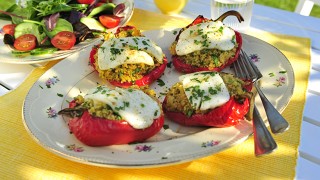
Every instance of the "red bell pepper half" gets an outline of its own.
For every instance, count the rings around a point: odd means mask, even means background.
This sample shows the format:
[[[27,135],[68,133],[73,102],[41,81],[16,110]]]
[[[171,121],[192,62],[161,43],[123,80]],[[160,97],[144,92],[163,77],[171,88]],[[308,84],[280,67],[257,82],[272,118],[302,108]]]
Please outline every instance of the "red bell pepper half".
[[[220,128],[233,126],[239,123],[245,116],[249,112],[250,108],[250,102],[249,98],[245,98],[243,102],[239,102],[233,97],[231,97],[228,102],[223,105],[216,108],[212,109],[208,112],[204,114],[201,113],[188,116],[181,112],[170,111],[166,108],[167,98],[165,98],[162,104],[162,108],[166,116],[170,119],[182,125],[189,126],[203,126],[218,127]],[[253,86],[251,82],[243,87],[248,91],[252,91],[251,90]]]
[[[97,117],[93,117],[86,109],[80,117],[76,117],[71,119],[68,124],[70,130],[75,136],[79,140],[83,143],[89,146],[105,146],[121,144],[126,144],[136,142],[142,142],[147,139],[153,136],[160,131],[163,126],[164,122],[164,116],[163,114],[158,118],[154,120],[153,124],[149,127],[145,129],[136,129],[134,128],[124,120],[110,120],[102,118]],[[76,104],[73,100],[68,106],[72,107]]]
[[[168,62],[166,57],[163,60],[163,64],[159,65],[161,66],[156,67],[150,72],[142,77],[142,78],[137,80],[133,82],[125,82],[113,81],[109,81],[109,83],[115,86],[120,87],[126,88],[132,86],[132,85],[143,86],[148,85],[155,81],[155,80],[159,79],[165,70]],[[94,56],[97,52],[98,48],[97,47],[93,47],[90,53],[90,63],[95,69],[94,62],[96,61],[94,57]]]
[[[159,79],[164,72],[166,68],[168,62],[166,57],[164,57],[163,62],[164,63],[157,67],[156,67],[150,72],[142,77],[142,78],[137,80],[133,82],[125,82],[113,81],[109,81],[109,83],[115,86],[120,87],[126,88],[132,86],[132,85],[143,86],[148,85],[155,81],[155,80]],[[91,52],[90,53],[90,63],[95,69],[94,62],[96,61],[94,57],[94,56],[97,52],[98,48],[97,47],[93,47]],[[135,28],[135,27],[126,25],[128,26],[126,26],[118,28],[115,34],[119,34],[122,31],[129,31]]]
[[[228,62],[223,65],[222,66],[213,68],[214,69],[210,69],[207,67],[198,67],[188,64],[186,64],[182,58],[177,55],[173,55],[172,58],[172,62],[177,71],[185,73],[189,73],[203,71],[220,71],[224,69],[227,66],[231,64],[235,61],[236,61],[239,55],[242,45],[242,38],[240,33],[236,31],[235,30],[236,40],[237,44],[238,42],[238,46],[234,57],[229,59]],[[193,22],[186,27],[187,28],[193,25],[194,25],[205,22],[210,21],[209,19],[205,18],[202,16],[198,16]],[[183,30],[182,28],[176,38],[176,42],[178,40],[180,35]]]

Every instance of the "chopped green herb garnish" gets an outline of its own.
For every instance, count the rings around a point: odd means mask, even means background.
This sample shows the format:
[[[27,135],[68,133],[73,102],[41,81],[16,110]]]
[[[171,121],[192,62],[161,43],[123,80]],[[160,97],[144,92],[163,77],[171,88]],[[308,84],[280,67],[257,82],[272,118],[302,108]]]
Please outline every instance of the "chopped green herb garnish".
[[[135,46],[129,45],[129,48],[132,50],[139,50],[138,46]]]
[[[213,60],[213,62],[216,68],[217,67],[219,66],[219,60],[218,56],[214,55],[211,56],[211,57]]]
[[[143,40],[143,42],[142,40],[143,45],[150,46],[147,42]]]
[[[160,79],[157,80],[159,86],[161,86],[161,87],[165,85],[164,81]]]
[[[189,80],[192,81],[194,81],[200,83],[202,82],[197,78],[193,78]]]
[[[213,87],[209,87],[209,89],[208,90],[211,95],[214,95],[218,93],[218,91],[217,90],[212,88]]]
[[[203,33],[203,29],[198,29],[197,31],[198,35],[202,35]]]
[[[236,37],[237,36],[233,35],[231,41],[233,44],[236,44]]]
[[[130,105],[130,103],[125,101],[124,100],[124,105],[125,107],[129,107]]]
[[[104,90],[102,90],[101,94],[105,94],[107,92],[104,88]]]
[[[194,40],[194,44],[199,45],[201,42],[202,41]]]
[[[120,49],[116,48],[110,48],[110,51],[112,55],[121,54],[121,53]]]
[[[166,93],[160,92],[161,93],[159,94],[164,96],[168,94]]]
[[[273,73],[269,73],[269,75],[268,73],[269,77],[274,77],[276,75]]]
[[[133,38],[133,40],[138,46],[138,38]]]
[[[202,100],[203,101],[208,101],[212,99],[208,96],[204,96]]]
[[[186,115],[189,117],[191,117],[194,111],[192,110],[188,110]]]
[[[105,47],[101,47],[98,49],[100,49],[104,52],[106,48]]]

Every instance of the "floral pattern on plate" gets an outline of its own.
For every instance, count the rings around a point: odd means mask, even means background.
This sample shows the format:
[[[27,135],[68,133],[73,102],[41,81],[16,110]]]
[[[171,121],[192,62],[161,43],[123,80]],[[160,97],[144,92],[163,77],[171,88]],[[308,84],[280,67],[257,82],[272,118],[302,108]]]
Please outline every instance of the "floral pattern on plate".
[[[51,107],[49,107],[46,112],[48,116],[48,118],[53,118],[57,117],[58,114],[56,110]]]
[[[70,144],[72,145],[67,145],[65,146],[67,150],[77,152],[83,152],[84,150],[84,148],[79,146],[74,145],[76,144]]]

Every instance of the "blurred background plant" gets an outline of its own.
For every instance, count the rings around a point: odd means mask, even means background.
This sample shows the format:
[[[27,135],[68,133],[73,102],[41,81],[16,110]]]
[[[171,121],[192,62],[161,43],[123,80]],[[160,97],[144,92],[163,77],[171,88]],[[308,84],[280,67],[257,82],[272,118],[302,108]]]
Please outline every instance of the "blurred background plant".
[[[255,3],[276,8],[277,8],[289,11],[294,12],[296,6],[298,2],[298,0],[255,0]],[[10,4],[15,3],[15,0],[0,0],[0,8],[1,10],[5,10],[10,7]],[[310,16],[312,16],[320,18],[320,6],[315,5],[311,12]]]
[[[258,4],[259,4],[272,7],[281,9],[289,11],[294,12],[295,8],[298,3],[298,0],[255,0],[255,3]],[[314,6],[311,12],[310,16],[312,16],[320,18],[320,6],[314,5]]]

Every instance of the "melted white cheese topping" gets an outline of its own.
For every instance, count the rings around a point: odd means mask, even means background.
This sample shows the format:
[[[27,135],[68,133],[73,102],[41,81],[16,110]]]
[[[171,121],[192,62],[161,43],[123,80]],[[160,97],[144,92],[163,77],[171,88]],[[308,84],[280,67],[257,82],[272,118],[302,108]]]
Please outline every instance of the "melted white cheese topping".
[[[230,50],[234,47],[236,43],[235,34],[234,30],[226,26],[220,21],[215,22],[212,21],[203,23],[191,26],[182,32],[179,37],[176,47],[176,51],[177,55],[185,55],[199,50],[206,49],[217,49],[225,51]]]
[[[229,101],[230,97],[228,90],[219,73],[215,72],[210,72],[204,71],[206,72],[198,72],[190,74],[183,75],[178,78],[182,82],[185,93],[190,103],[195,110],[204,110],[213,109],[222,105]]]
[[[113,90],[103,86],[99,86],[87,92],[89,93],[83,98],[88,99],[92,99],[95,101],[99,101],[105,103],[110,106],[112,110],[116,112],[133,127],[136,129],[143,129],[147,128],[152,125],[153,121],[161,115],[161,110],[157,102],[149,96],[142,91],[141,90],[131,89],[116,88]]]
[[[153,56],[158,62],[163,63],[163,54],[162,49],[149,39],[145,37],[126,37],[124,38],[112,38],[102,44],[98,50],[98,64],[100,69],[103,70],[111,69],[123,64],[130,64],[143,63],[149,65],[154,65]]]

